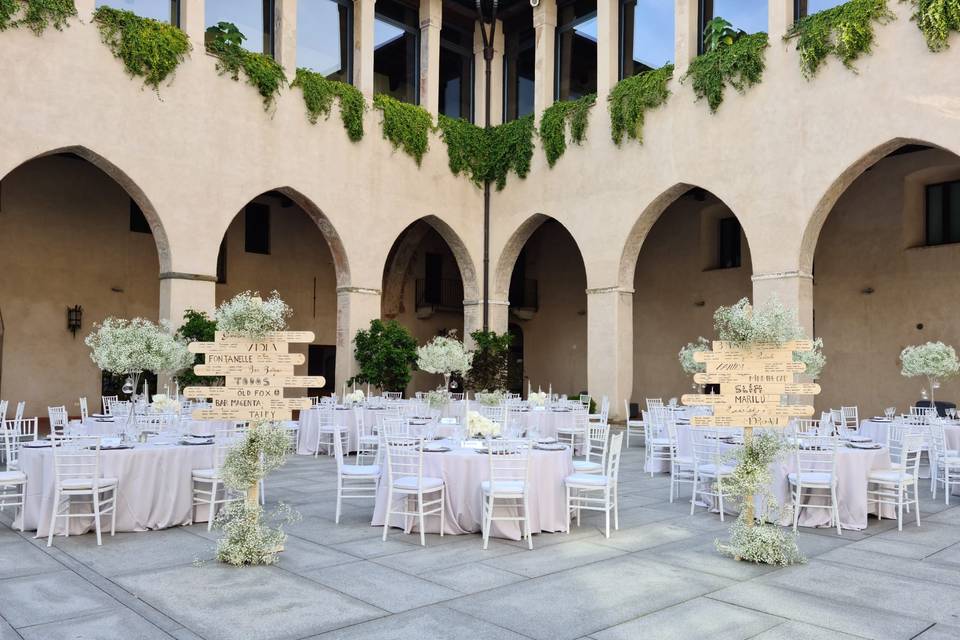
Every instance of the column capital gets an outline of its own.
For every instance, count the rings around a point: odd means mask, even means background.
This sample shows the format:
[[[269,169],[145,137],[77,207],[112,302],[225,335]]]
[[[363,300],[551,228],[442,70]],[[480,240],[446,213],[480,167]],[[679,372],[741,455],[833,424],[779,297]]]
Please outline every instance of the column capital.
[[[557,9],[556,0],[540,0],[540,3],[533,9],[533,24],[534,28],[545,27],[556,27],[557,23]]]
[[[364,295],[374,295],[378,296],[382,294],[381,288],[369,288],[353,286],[338,286],[336,289],[337,294],[352,294],[352,293]]]
[[[633,288],[616,285],[615,286],[592,288],[586,289],[587,295],[610,294],[610,293],[625,294],[633,295],[635,291]]]
[[[481,298],[476,300],[464,300],[462,304],[466,307],[471,306],[482,306],[484,301]],[[509,306],[509,301],[503,300],[492,300],[492,299],[488,301],[490,305]]]
[[[162,272],[158,275],[160,280],[186,280],[210,282],[217,282],[217,278],[215,275],[197,274],[181,272]]]
[[[813,275],[802,270],[793,270],[789,271],[773,272],[753,274],[750,279],[754,282],[773,280],[802,279],[806,279],[813,280]]]

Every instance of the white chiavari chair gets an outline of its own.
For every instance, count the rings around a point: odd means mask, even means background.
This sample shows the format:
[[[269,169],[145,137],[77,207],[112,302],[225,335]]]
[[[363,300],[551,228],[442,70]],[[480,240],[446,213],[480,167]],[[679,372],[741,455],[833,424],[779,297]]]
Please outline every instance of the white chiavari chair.
[[[918,498],[918,484],[919,464],[924,434],[904,431],[898,434],[899,440],[891,439],[891,455],[896,450],[898,467],[884,470],[871,470],[868,477],[867,505],[876,504],[878,519],[882,519],[882,510],[884,505],[891,505],[897,507],[898,530],[903,531],[903,512],[905,505],[909,511],[911,505],[915,508],[917,526],[920,526],[920,512]]]
[[[295,453],[297,451],[299,444],[299,437],[300,425],[298,420],[281,421],[281,426],[286,430],[289,440],[289,451]]]
[[[694,481],[694,464],[692,456],[681,456],[679,453],[679,442],[678,429],[676,423],[671,420],[667,422],[667,428],[670,456],[670,472],[671,476],[669,501],[673,503],[675,495],[679,499],[679,485],[682,483],[688,483],[692,484]]]
[[[89,416],[88,403],[86,397],[79,397],[79,403],[80,409],[81,421],[86,421]]]
[[[576,515],[577,525],[580,526],[581,510],[603,511],[605,516],[605,537],[610,538],[610,515],[612,510],[614,518],[614,529],[618,531],[618,479],[623,437],[624,433],[618,433],[611,437],[605,474],[582,474],[576,473],[565,478],[564,482],[566,489],[567,534],[570,530],[569,519],[572,514]],[[599,498],[591,495],[602,491],[603,495]]]
[[[0,424],[5,423],[7,419],[8,401],[6,400],[0,400]]]
[[[936,499],[937,486],[942,484],[944,488],[944,500],[946,505],[950,504],[951,491],[954,486],[960,486],[960,451],[947,448],[943,423],[931,425],[931,490],[933,499]]]
[[[821,420],[808,418],[795,418],[790,422],[793,433],[796,437],[816,436],[821,435]],[[829,428],[832,433],[832,423]]]
[[[521,539],[527,537],[529,549],[533,549],[529,515],[529,471],[530,447],[529,442],[523,440],[497,439],[488,442],[489,480],[481,481],[481,490],[483,497],[483,514],[482,527],[483,549],[487,549],[492,521],[515,521],[521,524]],[[497,501],[503,503],[499,506],[507,511],[496,516]]]
[[[381,426],[378,429],[381,442],[377,445],[382,447],[382,436],[411,437],[411,427],[408,419],[399,417],[389,417],[383,419]]]
[[[663,398],[646,398],[646,406],[648,410],[650,410],[655,407],[664,407]]]
[[[624,401],[626,425],[625,445],[628,449],[630,446],[630,439],[636,435],[642,438],[644,437],[644,423],[642,419],[632,419],[630,413],[630,407],[629,402],[626,398]],[[634,431],[638,431],[638,433],[634,433]]]
[[[574,473],[603,473],[606,468],[606,460],[608,449],[608,443],[609,425],[605,423],[590,423],[587,429],[587,435],[584,449],[585,460],[573,460]]]
[[[51,435],[63,435],[65,431],[68,420],[67,410],[64,405],[57,407],[48,407],[48,414],[50,426],[50,431]]]
[[[386,459],[388,479],[387,511],[385,517],[382,540],[386,541],[392,515],[418,518],[421,545],[425,547],[425,516],[439,514],[440,518],[440,535],[443,536],[445,524],[445,485],[443,479],[423,476],[423,439],[406,436],[394,436],[384,434],[381,445]],[[411,511],[409,505],[411,500],[415,501],[416,509]],[[439,497],[427,498],[439,492]],[[395,505],[395,497],[399,499]]]
[[[333,455],[334,439],[338,434],[345,442],[341,444],[346,450],[347,437],[347,433],[345,429],[338,428],[336,424],[336,410],[334,406],[326,406],[321,404],[319,409],[315,410],[317,415],[318,423],[316,444],[314,456],[317,457],[321,451],[322,446],[325,450],[325,455]]]
[[[572,424],[563,425],[557,428],[557,438],[559,442],[569,444],[574,452],[580,450],[581,444],[585,446],[588,433],[587,432],[589,424],[589,415],[585,409],[580,408],[573,410],[571,414]]]
[[[848,433],[858,433],[860,424],[859,421],[859,411],[857,406],[841,406],[841,413],[844,427]]]
[[[795,471],[788,474],[788,481],[790,485],[793,508],[793,530],[797,530],[801,509],[830,509],[831,526],[835,526],[839,536],[841,531],[836,490],[837,486],[836,463],[837,438],[832,436],[809,436],[804,439],[794,451]],[[804,503],[804,498],[829,499],[827,504]]]
[[[403,392],[383,392],[383,397],[388,401],[399,401],[403,399]]]
[[[357,465],[364,465],[368,459],[375,465],[378,459],[379,443],[379,437],[376,430],[373,425],[368,425],[365,418],[365,411],[362,407],[358,406],[353,409],[354,412],[357,441],[357,448],[356,455]]]
[[[337,467],[337,494],[335,518],[335,523],[339,524],[341,513],[342,500],[368,500],[375,501],[381,472],[380,464],[363,465],[359,463],[360,456],[358,452],[358,464],[345,464],[344,459],[343,439],[338,432],[334,440],[334,449]]]
[[[0,512],[7,507],[18,507],[21,512],[21,532],[24,532],[25,516],[25,497],[27,490],[27,476],[19,469],[19,454],[21,441],[12,425],[12,421],[5,421],[11,426],[2,428],[2,433],[6,462],[6,471],[0,473]]]
[[[585,407],[589,410],[591,403],[591,399],[592,401],[591,395],[587,394],[579,394],[579,403]]]
[[[103,414],[108,415],[112,415],[112,403],[118,401],[119,397],[115,395],[109,396],[105,395],[101,396],[102,404],[102,410]]]
[[[645,465],[652,478],[657,468],[662,462],[670,462],[670,445],[668,436],[666,432],[666,411],[664,407],[655,405],[643,414],[644,435],[645,447]]]
[[[111,515],[110,535],[114,536],[116,516],[117,478],[102,477],[100,437],[59,438],[54,436],[53,452],[55,476],[54,505],[51,513],[47,546],[52,545],[58,517],[67,519],[65,535],[69,536],[70,518],[94,518],[98,547],[102,544],[101,529],[101,516]],[[90,505],[90,511],[78,511],[75,506]]]
[[[193,496],[193,509],[204,505],[208,506],[208,532],[212,529],[218,507],[243,498],[243,496],[237,495],[223,484],[222,477],[222,467],[230,450],[241,442],[241,435],[234,426],[216,430],[213,446],[214,461],[213,468],[194,470],[192,474]]]
[[[497,424],[501,425],[501,427],[506,424],[507,412],[506,404],[501,403],[497,405],[491,405],[479,404],[475,405],[475,409],[480,415]]]
[[[721,449],[721,437],[731,432],[719,429],[691,429],[691,435],[693,455],[693,476],[690,515],[695,513],[697,495],[717,497],[721,523],[725,518],[723,481],[733,474],[734,466],[724,460],[724,453]]]
[[[599,413],[593,414],[589,414],[589,422],[598,422],[607,423],[609,414],[609,400],[607,396],[603,396],[601,400],[600,410]],[[589,403],[587,406],[589,412]]]

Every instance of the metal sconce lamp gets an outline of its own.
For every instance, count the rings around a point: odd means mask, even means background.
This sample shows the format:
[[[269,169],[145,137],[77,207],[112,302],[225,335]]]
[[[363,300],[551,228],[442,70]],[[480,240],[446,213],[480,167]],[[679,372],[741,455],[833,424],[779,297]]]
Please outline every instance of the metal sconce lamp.
[[[72,333],[75,339],[76,332],[82,327],[82,315],[83,311],[81,305],[76,305],[76,306],[67,308],[67,328]]]

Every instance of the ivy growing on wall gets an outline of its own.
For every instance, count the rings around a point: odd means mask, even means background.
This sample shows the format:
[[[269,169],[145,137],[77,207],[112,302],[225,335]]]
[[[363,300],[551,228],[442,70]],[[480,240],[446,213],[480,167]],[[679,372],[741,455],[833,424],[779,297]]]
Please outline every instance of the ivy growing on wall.
[[[681,83],[692,78],[692,85],[697,101],[706,98],[711,112],[716,112],[723,100],[725,87],[729,85],[741,93],[760,82],[765,67],[764,52],[769,45],[767,33],[760,32],[739,37],[729,44],[725,44],[698,56],[692,61],[686,74],[681,79]]]
[[[61,31],[68,23],[68,19],[77,15],[74,0],[0,0],[0,31],[21,26],[26,26],[39,36],[50,26]],[[22,9],[23,15],[18,19],[14,18]]]
[[[674,64],[667,64],[662,67],[625,78],[615,85],[608,98],[608,106],[611,123],[611,135],[614,142],[619,146],[622,142],[625,135],[642,143],[642,133],[646,111],[661,106],[670,97],[669,81],[673,76]]]
[[[810,78],[814,76],[829,55],[833,55],[841,61],[846,68],[856,71],[853,62],[862,55],[870,52],[875,38],[874,23],[885,24],[895,19],[896,15],[887,7],[887,0],[850,0],[845,3],[798,19],[783,36],[784,40],[796,39],[796,47],[800,55],[801,70],[805,77]]]
[[[138,16],[132,12],[101,6],[94,12],[94,20],[97,24],[103,41],[117,58],[122,60],[129,75],[142,77],[146,85],[158,90],[160,83],[173,74],[176,68],[190,51],[191,47],[187,34],[175,26],[155,20]]]
[[[434,127],[432,117],[426,110],[419,106],[402,102],[384,94],[376,94],[373,100],[373,106],[382,112],[382,126],[383,136],[392,143],[394,148],[399,148],[415,159],[418,167],[429,146],[428,134]]]
[[[960,32],[960,0],[911,0],[914,8],[912,17],[925,37],[929,50],[933,52],[939,52],[949,47],[948,40],[951,32]]]
[[[508,173],[512,171],[523,179],[528,174],[533,152],[533,138],[534,128],[532,115],[487,129],[482,128],[461,119],[454,119],[440,114],[438,124],[447,147],[449,167],[455,175],[466,174],[477,187],[488,181],[495,184],[499,191],[505,186]]]
[[[588,94],[576,100],[556,102],[542,112],[539,133],[550,168],[562,156],[566,148],[566,126],[569,121],[571,140],[577,144],[581,144],[585,137],[588,124],[589,111],[594,105],[596,101],[596,94]]]
[[[207,29],[206,51],[218,58],[217,69],[221,75],[227,74],[234,80],[239,80],[239,72],[243,71],[248,83],[256,88],[263,99],[265,109],[269,109],[273,104],[282,87],[287,81],[281,65],[272,57],[261,53],[253,53],[243,48],[242,43],[246,38],[233,23],[221,22]]]
[[[301,87],[310,123],[315,124],[321,115],[328,119],[331,112],[332,104],[335,96],[339,101],[341,120],[350,140],[355,142],[361,140],[364,134],[363,123],[363,116],[366,109],[366,103],[361,92],[356,87],[343,82],[327,79],[323,75],[304,68],[298,68],[291,87]]]

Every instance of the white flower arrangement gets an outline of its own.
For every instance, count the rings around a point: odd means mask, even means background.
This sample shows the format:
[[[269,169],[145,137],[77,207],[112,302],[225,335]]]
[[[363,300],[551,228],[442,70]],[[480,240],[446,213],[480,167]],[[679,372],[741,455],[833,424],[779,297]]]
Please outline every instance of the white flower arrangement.
[[[365,396],[363,391],[359,389],[345,395],[343,399],[344,403],[349,403],[360,404],[364,402]]]
[[[711,345],[709,341],[703,337],[699,337],[696,342],[687,343],[678,354],[679,361],[684,372],[691,375],[707,371],[705,363],[696,362],[693,358],[693,354],[697,352],[711,351]]]
[[[157,325],[145,318],[119,319],[110,317],[95,326],[95,330],[85,338],[85,344],[91,348],[90,357],[101,370],[120,375],[137,375],[147,371],[155,373],[175,373],[192,365],[194,361],[194,355],[188,351],[186,342],[175,337],[165,321]]]
[[[902,366],[901,373],[904,377],[911,377],[924,376],[934,380],[940,380],[955,376],[960,370],[960,362],[953,347],[939,342],[928,342],[922,345],[906,347],[900,354],[900,358]]]
[[[491,437],[500,435],[501,431],[501,427],[499,423],[494,422],[475,411],[468,412],[468,431],[471,436],[480,437]]]
[[[449,392],[442,388],[438,388],[438,389],[430,391],[426,394],[425,399],[426,404],[431,408],[435,409],[440,408],[448,404],[450,400]]]
[[[180,408],[180,403],[165,394],[154,394],[151,404],[151,408],[154,413],[178,413]]]
[[[463,375],[470,371],[473,357],[473,353],[466,350],[463,343],[451,335],[447,336],[438,336],[417,349],[417,365],[419,369],[426,372],[448,376],[454,373]]]
[[[258,292],[245,291],[222,303],[216,310],[215,316],[218,331],[241,333],[252,339],[260,339],[268,332],[286,330],[287,320],[292,314],[292,310],[279,296],[278,291],[273,291],[268,299],[262,301]]]
[[[505,394],[502,390],[488,391],[485,390],[480,392],[475,392],[475,398],[477,402],[487,406],[498,406],[502,404],[505,398]]]
[[[544,406],[546,402],[547,396],[546,392],[539,391],[537,392],[529,392],[527,400],[529,405],[533,407],[540,407]]]

